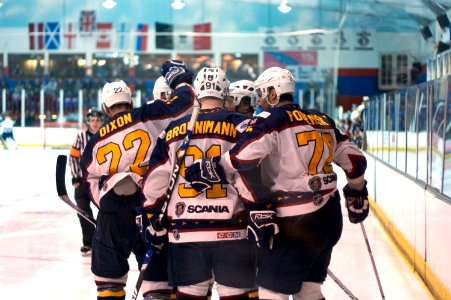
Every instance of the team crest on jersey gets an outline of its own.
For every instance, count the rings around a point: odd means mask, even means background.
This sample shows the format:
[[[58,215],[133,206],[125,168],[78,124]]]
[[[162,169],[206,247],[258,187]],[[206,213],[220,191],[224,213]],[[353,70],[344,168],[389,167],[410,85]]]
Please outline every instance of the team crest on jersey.
[[[175,213],[177,217],[179,217],[183,214],[185,210],[186,204],[182,202],[177,202],[179,203],[176,203],[175,209]]]
[[[308,183],[309,187],[313,190],[311,191],[317,191],[322,187],[321,178],[319,176],[315,176],[311,178]]]
[[[174,229],[173,231],[173,235],[175,240],[179,240],[180,239],[180,235],[177,229]]]

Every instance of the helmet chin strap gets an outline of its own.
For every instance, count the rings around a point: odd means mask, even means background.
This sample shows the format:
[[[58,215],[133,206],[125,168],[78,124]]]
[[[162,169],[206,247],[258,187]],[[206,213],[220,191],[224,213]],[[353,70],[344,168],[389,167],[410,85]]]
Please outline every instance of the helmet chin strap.
[[[270,102],[270,95],[269,93],[267,97],[266,98],[266,102],[271,106],[269,107],[274,108],[279,102],[279,97],[277,97],[277,100],[274,104]]]

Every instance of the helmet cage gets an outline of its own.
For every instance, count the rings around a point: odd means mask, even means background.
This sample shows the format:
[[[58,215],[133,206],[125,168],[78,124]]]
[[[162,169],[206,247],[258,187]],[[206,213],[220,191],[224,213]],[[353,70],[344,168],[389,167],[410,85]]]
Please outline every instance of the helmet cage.
[[[229,98],[233,99],[234,106],[237,107],[243,100],[247,101],[251,102],[249,103],[252,108],[256,109],[257,105],[257,95],[255,89],[254,83],[252,81],[246,80],[242,80],[232,83],[231,83],[229,91],[230,93]]]

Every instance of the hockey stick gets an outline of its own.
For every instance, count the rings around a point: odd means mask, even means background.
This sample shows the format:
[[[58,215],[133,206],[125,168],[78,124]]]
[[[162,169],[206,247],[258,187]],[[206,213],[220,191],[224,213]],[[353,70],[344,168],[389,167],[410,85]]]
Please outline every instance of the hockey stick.
[[[70,199],[67,193],[65,181],[66,171],[67,159],[67,155],[60,155],[57,157],[56,170],[56,186],[58,195],[62,201],[63,201],[67,204],[73,209],[81,216],[89,222],[95,227],[96,225],[96,221],[93,217],[73,203]]]
[[[330,270],[329,268],[327,271],[328,275],[335,281],[335,283],[351,298],[349,299],[358,300],[358,298],[342,283]]]
[[[385,299],[385,296],[382,287],[381,283],[376,266],[372,252],[370,246],[367,236],[364,226],[363,222],[360,222],[361,227],[364,237],[368,251],[372,264],[373,268],[377,281],[382,299]]]
[[[182,144],[177,152],[177,160],[174,166],[170,177],[170,181],[167,189],[165,193],[165,198],[158,216],[158,220],[161,222],[166,212],[169,201],[170,201],[175,184],[179,176],[180,171],[180,167],[184,160],[187,147],[188,147],[193,129],[200,111],[200,106],[195,105],[194,109],[188,124],[186,134]],[[132,297],[133,300],[136,300],[143,281],[144,274],[152,256],[153,252],[150,247],[147,252],[137,281],[135,287]]]

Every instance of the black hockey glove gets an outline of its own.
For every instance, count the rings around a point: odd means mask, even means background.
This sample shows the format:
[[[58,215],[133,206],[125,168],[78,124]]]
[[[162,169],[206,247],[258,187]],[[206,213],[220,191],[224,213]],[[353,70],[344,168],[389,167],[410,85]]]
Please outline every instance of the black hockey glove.
[[[215,157],[196,160],[191,166],[186,169],[185,174],[185,178],[191,185],[196,191],[201,192],[205,191],[206,189],[211,188],[213,184],[217,183],[226,184],[228,183],[226,178],[222,167],[219,163],[220,159],[220,155]]]
[[[163,225],[158,218],[152,215],[147,213],[141,208],[139,208],[138,213],[136,217],[136,224],[140,232],[142,239],[148,248],[152,248],[152,251],[159,252],[163,249],[164,245],[168,243],[168,239],[167,230]]]
[[[192,71],[188,70],[183,62],[178,60],[170,60],[172,61],[167,61],[162,65],[161,70],[162,75],[164,76],[168,84],[171,89],[175,90],[178,85],[182,83],[186,83],[191,85],[193,80],[194,74]]]
[[[368,192],[366,185],[367,183],[366,180],[364,186],[361,191],[355,190],[350,188],[348,184],[343,188],[343,193],[346,200],[346,207],[348,211],[348,215],[350,222],[356,224],[361,222],[365,220],[368,215],[369,211]]]
[[[255,243],[257,247],[264,248],[271,250],[273,247],[273,239],[274,235],[278,234],[279,228],[276,222],[276,212],[269,210],[258,210],[254,211],[249,211],[249,223],[247,229],[247,237],[251,242]]]

